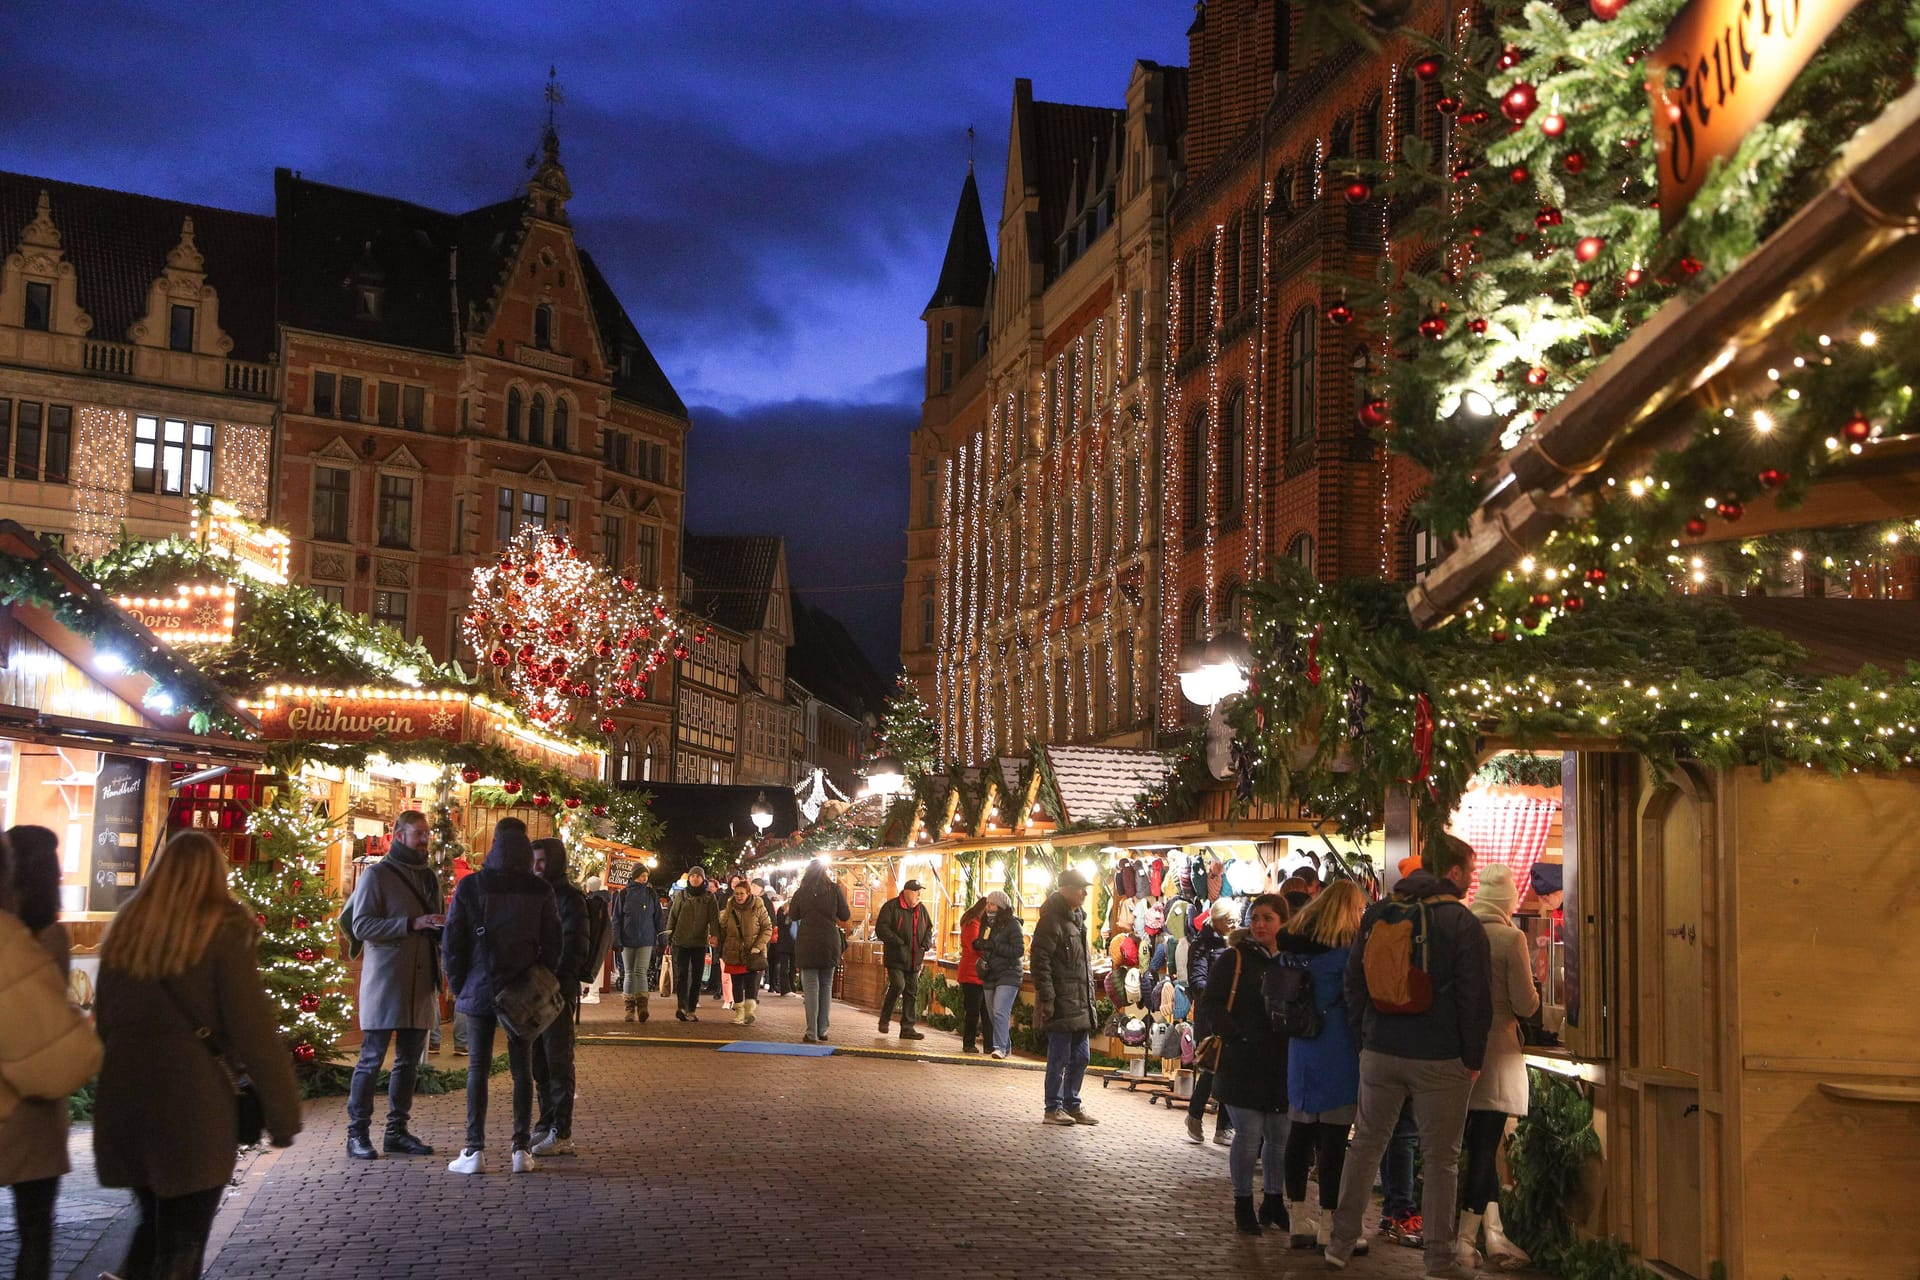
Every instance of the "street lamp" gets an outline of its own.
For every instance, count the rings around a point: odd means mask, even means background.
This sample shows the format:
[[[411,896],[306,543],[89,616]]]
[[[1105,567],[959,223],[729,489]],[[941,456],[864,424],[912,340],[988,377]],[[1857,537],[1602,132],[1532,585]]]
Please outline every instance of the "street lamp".
[[[906,782],[904,769],[899,760],[891,756],[881,756],[870,762],[865,773],[870,793],[889,798],[902,790]]]
[[[772,824],[774,819],[773,811],[768,803],[764,792],[760,792],[750,810],[749,816],[753,824],[759,832],[764,834]]]
[[[1245,639],[1236,633],[1228,632],[1211,639],[1184,662],[1178,674],[1183,696],[1198,705],[1210,707],[1245,692],[1248,687],[1248,670],[1251,665],[1251,653]]]

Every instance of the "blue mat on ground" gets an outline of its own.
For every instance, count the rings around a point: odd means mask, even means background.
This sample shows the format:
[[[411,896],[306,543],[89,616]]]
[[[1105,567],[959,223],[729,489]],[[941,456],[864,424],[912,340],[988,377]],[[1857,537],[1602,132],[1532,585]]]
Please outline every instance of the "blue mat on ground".
[[[821,1057],[834,1054],[834,1047],[830,1045],[796,1043],[740,1041],[721,1045],[719,1051],[778,1056]]]

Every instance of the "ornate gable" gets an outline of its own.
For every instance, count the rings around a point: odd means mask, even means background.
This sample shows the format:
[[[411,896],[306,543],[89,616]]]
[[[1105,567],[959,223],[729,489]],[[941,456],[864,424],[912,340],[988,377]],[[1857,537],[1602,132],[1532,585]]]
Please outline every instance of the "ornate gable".
[[[312,455],[317,460],[340,461],[351,463],[358,463],[358,455],[342,436],[336,435]]]
[[[426,468],[416,457],[406,445],[402,444],[392,450],[380,463],[383,468],[424,472]]]
[[[191,349],[196,353],[225,356],[233,351],[234,341],[219,326],[219,302],[216,290],[207,283],[204,257],[195,242],[193,217],[183,217],[179,240],[167,256],[166,265],[150,287],[146,314],[132,325],[126,338],[139,346],[170,347],[174,305],[192,307]]]
[[[53,219],[49,194],[44,188],[39,192],[35,217],[22,229],[16,248],[0,268],[0,323],[19,325],[24,321],[27,281],[52,285],[51,331],[83,335],[90,333],[94,320],[78,306],[76,267],[65,258],[61,234]]]

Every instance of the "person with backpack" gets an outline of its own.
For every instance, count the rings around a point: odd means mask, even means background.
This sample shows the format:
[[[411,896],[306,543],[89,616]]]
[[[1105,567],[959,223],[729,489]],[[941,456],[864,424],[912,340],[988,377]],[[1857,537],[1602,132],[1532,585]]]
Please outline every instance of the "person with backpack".
[[[795,964],[800,976],[806,1029],[802,1043],[825,1043],[828,1039],[833,981],[845,947],[843,927],[852,918],[846,893],[823,861],[810,862],[792,896],[789,913],[795,924]]]
[[[443,960],[450,987],[457,992],[457,1008],[468,1015],[471,1053],[468,1064],[466,1141],[460,1155],[448,1164],[449,1173],[483,1173],[489,1078],[496,1028],[502,1025],[497,998],[543,966],[556,980],[562,973],[562,928],[552,886],[533,871],[534,855],[524,822],[511,816],[496,823],[491,847],[480,871],[465,878],[455,890],[443,934]],[[530,1061],[532,1040],[508,1025],[504,1027],[510,1072],[513,1122],[511,1168],[514,1173],[534,1172],[538,1164],[530,1149],[533,1085]]]
[[[566,1007],[533,1042],[530,1063],[536,1091],[537,1117],[531,1135],[534,1156],[578,1154],[570,1135],[576,1088],[575,1058],[575,1030],[588,966],[598,967],[593,953],[595,926],[592,900],[567,877],[567,854],[562,840],[550,837],[532,841],[535,871],[553,890],[561,931],[561,956],[555,972]]]
[[[723,963],[736,995],[734,1025],[750,1025],[756,1021],[759,981],[768,964],[768,949],[772,936],[772,923],[761,897],[753,894],[747,879],[734,880],[732,894],[720,910],[718,930]]]
[[[417,1071],[430,1031],[438,1027],[440,1011],[440,935],[445,919],[440,882],[427,858],[428,821],[422,811],[407,810],[396,817],[392,842],[385,856],[362,871],[339,921],[351,948],[360,948],[358,1019],[364,1036],[348,1089],[346,1150],[349,1160],[373,1160],[378,1156],[370,1140],[374,1087],[390,1043],[394,1049],[382,1150],[389,1155],[430,1156],[435,1149],[408,1131]]]
[[[1529,1108],[1529,1085],[1519,1021],[1537,1012],[1541,1001],[1533,979],[1530,949],[1525,934],[1510,922],[1520,899],[1512,869],[1497,863],[1482,870],[1470,910],[1484,926],[1491,950],[1490,989],[1494,1013],[1483,1068],[1470,1095],[1464,1142],[1465,1180],[1457,1253],[1463,1266],[1474,1267],[1482,1258],[1478,1247],[1483,1226],[1486,1258],[1504,1271],[1528,1266],[1530,1257],[1504,1234],[1499,1201],[1498,1153],[1510,1117],[1525,1117]]]
[[[1278,936],[1289,915],[1284,897],[1265,893],[1252,902],[1247,930],[1235,930],[1225,951],[1213,963],[1204,998],[1212,1034],[1221,1036],[1221,1050],[1213,1091],[1220,1105],[1230,1114],[1234,1132],[1229,1158],[1236,1231],[1259,1235],[1265,1225],[1287,1228],[1282,1160],[1289,1128],[1286,1092],[1288,1039],[1284,1025],[1277,1025],[1268,998],[1279,962],[1275,948]],[[1255,1163],[1262,1165],[1264,1197],[1257,1213],[1252,1192]]]
[[[665,908],[658,893],[644,876],[637,876],[615,897],[612,921],[615,945],[623,951],[625,972],[625,1021],[645,1023],[649,1018],[650,977],[653,955],[665,925]]]
[[[1358,1107],[1359,1051],[1346,1010],[1344,976],[1351,948],[1367,904],[1364,892],[1351,880],[1333,882],[1288,922],[1275,944],[1282,958],[1306,969],[1321,1024],[1317,1034],[1289,1039],[1287,1092],[1290,1125],[1284,1158],[1287,1202],[1294,1249],[1322,1248],[1329,1242],[1332,1217],[1339,1195],[1351,1125]],[[1306,1180],[1317,1164],[1318,1209],[1308,1202]]]
[[[717,944],[718,904],[707,884],[704,867],[693,866],[686,873],[684,888],[672,895],[667,921],[667,930],[672,951],[675,995],[677,999],[676,1018],[681,1021],[698,1021],[697,1011],[709,949]]]
[[[1411,1099],[1425,1157],[1423,1211],[1426,1276],[1439,1280],[1470,1280],[1474,1273],[1455,1257],[1458,1164],[1472,1087],[1484,1061],[1492,1019],[1489,944],[1485,928],[1459,901],[1476,871],[1473,847],[1441,831],[1430,837],[1422,853],[1422,869],[1398,883],[1392,896],[1370,907],[1363,917],[1344,976],[1348,1015],[1362,1047],[1356,1131],[1343,1176],[1325,1261],[1336,1269],[1345,1268],[1359,1241],[1374,1174],[1405,1100]]]
[[[1005,1060],[1011,1053],[1011,1015],[1022,985],[1022,964],[1025,948],[1022,924],[1007,894],[995,889],[986,896],[987,907],[982,919],[982,934],[976,948],[979,954],[977,969],[985,990],[989,1014],[989,1048],[994,1059]]]
[[[1195,1041],[1203,1040],[1212,1033],[1204,999],[1214,961],[1227,947],[1226,937],[1233,927],[1234,911],[1232,900],[1222,898],[1214,902],[1206,920],[1195,931],[1188,948],[1188,989],[1193,999]],[[1204,1121],[1212,1095],[1215,1073],[1210,1070],[1196,1070],[1192,1097],[1188,1101],[1186,1126],[1189,1140],[1196,1144],[1205,1142]],[[1219,1145],[1231,1145],[1233,1134],[1229,1113],[1224,1106],[1217,1106],[1213,1141]]]

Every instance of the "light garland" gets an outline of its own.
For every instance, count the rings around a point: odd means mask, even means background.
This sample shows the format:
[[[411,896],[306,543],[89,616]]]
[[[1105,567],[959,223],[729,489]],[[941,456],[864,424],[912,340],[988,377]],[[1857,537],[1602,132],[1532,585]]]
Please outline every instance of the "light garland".
[[[114,597],[115,604],[132,613],[165,644],[225,644],[232,641],[235,631],[237,591],[233,584],[192,583],[178,586],[172,595],[163,597],[120,595]]]
[[[125,521],[129,503],[132,438],[132,416],[125,410],[82,405],[76,410],[75,439],[70,462],[74,483],[76,530],[72,551],[78,560],[91,560],[106,552]]]
[[[285,531],[260,524],[234,503],[223,498],[210,496],[195,503],[192,510],[191,537],[208,551],[229,559],[238,573],[270,586],[286,586],[290,580],[291,538]]]
[[[1178,585],[1178,532],[1183,526],[1184,470],[1187,464],[1179,441],[1183,408],[1178,379],[1168,375],[1163,382],[1162,465],[1157,469],[1164,483],[1163,519],[1160,531],[1162,561],[1159,642],[1158,714],[1163,730],[1174,731],[1180,724],[1176,675],[1179,642]],[[1182,260],[1177,256],[1172,259],[1168,282],[1167,329],[1168,337],[1167,365],[1173,364],[1172,337],[1180,331]]]
[[[1216,550],[1219,518],[1219,487],[1221,416],[1219,369],[1221,346],[1218,335],[1221,321],[1221,284],[1224,265],[1225,225],[1217,223],[1214,230],[1214,251],[1211,258],[1213,273],[1208,304],[1207,364],[1209,389],[1207,406],[1205,491],[1202,500],[1207,514],[1203,522],[1204,549],[1203,612],[1206,635],[1210,640],[1214,633],[1215,601],[1217,593],[1216,570]]]
[[[221,495],[233,503],[241,514],[254,521],[266,520],[271,477],[271,428],[260,424],[228,422],[221,425],[218,470]]]

